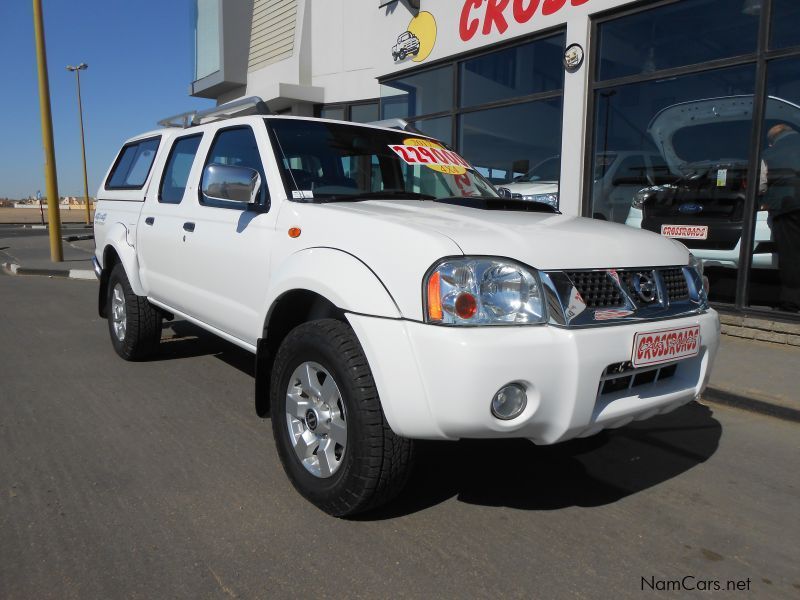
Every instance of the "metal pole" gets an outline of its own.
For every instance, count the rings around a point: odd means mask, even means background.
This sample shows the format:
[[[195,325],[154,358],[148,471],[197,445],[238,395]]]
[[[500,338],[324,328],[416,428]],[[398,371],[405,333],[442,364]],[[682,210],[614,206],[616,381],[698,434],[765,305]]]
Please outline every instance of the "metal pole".
[[[84,195],[86,206],[86,224],[92,224],[90,201],[88,191],[88,184],[87,167],[85,149],[85,144],[84,129],[82,111],[82,103],[80,83],[80,68],[75,70],[76,75],[79,113],[79,117],[81,138],[83,169],[84,189]]]
[[[58,190],[52,126],[52,122],[45,42],[45,36],[41,0],[32,0],[38,72],[38,78],[42,135],[45,158],[45,177],[48,208],[48,227],[50,243],[51,259],[54,263],[63,261]]]

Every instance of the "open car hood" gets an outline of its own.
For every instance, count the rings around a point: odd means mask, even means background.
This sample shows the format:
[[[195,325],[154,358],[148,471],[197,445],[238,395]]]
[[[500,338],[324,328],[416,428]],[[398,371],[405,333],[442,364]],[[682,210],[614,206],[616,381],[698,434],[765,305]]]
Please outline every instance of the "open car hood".
[[[663,109],[652,119],[648,127],[648,132],[673,173],[683,173],[689,162],[677,154],[673,142],[674,134],[683,128],[712,123],[751,120],[753,112],[753,95],[739,95],[733,96],[705,99],[676,104]],[[765,119],[782,121],[800,126],[800,106],[780,98],[769,96],[766,103]]]

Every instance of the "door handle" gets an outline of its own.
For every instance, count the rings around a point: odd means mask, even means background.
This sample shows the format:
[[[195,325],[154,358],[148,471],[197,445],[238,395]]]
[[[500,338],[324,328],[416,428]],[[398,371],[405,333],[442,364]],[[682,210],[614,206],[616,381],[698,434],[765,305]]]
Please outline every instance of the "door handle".
[[[145,220],[145,224],[148,225],[153,225],[154,223],[154,217],[147,217]]]
[[[195,229],[195,223],[193,222],[185,222],[183,225],[183,229],[188,232],[193,232]]]

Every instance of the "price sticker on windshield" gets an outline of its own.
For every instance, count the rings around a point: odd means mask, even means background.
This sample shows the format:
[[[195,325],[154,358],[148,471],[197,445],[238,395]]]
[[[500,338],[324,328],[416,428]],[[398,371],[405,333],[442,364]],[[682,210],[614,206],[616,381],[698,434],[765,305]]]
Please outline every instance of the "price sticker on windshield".
[[[434,170],[451,175],[464,175],[470,167],[469,163],[456,153],[433,141],[421,138],[406,138],[402,144],[389,145],[390,149],[396,153],[404,162],[410,165],[423,165]]]

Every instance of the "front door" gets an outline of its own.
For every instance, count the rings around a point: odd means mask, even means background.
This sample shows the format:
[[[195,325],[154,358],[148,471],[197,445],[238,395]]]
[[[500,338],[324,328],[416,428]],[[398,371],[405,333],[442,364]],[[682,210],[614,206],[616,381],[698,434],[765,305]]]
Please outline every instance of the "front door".
[[[270,210],[270,195],[264,167],[264,157],[269,156],[266,129],[260,130],[258,137],[250,125],[225,127],[218,130],[203,163],[203,169],[210,164],[238,166],[255,169],[261,176],[260,201],[256,206],[210,199],[202,193],[202,178],[186,209],[182,235],[185,252],[184,279],[191,289],[186,313],[254,347],[264,325],[260,321],[269,281],[270,249],[274,242],[275,216],[276,210]]]

